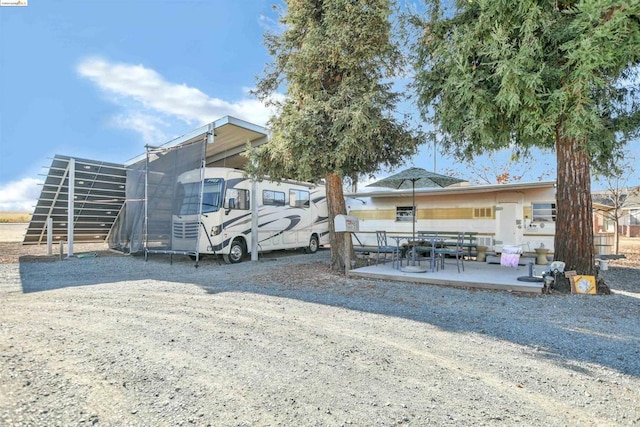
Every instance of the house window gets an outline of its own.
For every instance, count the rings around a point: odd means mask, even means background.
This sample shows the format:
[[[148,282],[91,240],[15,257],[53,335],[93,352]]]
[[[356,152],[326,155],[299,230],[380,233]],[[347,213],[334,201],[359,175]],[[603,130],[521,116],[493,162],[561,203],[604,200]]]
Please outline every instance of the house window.
[[[285,206],[285,193],[276,191],[268,190],[263,190],[262,197],[263,195],[263,205],[278,206]]]
[[[630,210],[630,225],[640,225],[640,209],[636,209],[634,210]]]
[[[396,221],[412,221],[413,215],[413,208],[411,207],[397,207],[396,210]]]
[[[493,217],[493,210],[490,206],[486,208],[474,208],[473,211],[473,217],[476,218],[489,218],[489,219]]]
[[[532,222],[555,222],[557,213],[555,203],[532,203]]]
[[[604,231],[607,232],[614,232],[615,228],[615,223],[613,220],[605,219],[604,222]]]
[[[291,189],[289,195],[290,199],[290,203],[289,203],[291,207],[299,207],[306,208],[310,207],[310,193],[307,191]]]

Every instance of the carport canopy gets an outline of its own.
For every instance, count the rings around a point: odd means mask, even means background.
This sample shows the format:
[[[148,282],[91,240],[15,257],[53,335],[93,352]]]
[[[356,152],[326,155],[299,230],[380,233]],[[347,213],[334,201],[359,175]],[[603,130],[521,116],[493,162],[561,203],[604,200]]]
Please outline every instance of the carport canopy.
[[[125,170],[146,160],[146,153],[127,161],[124,165],[107,163],[98,160],[78,159],[73,187],[75,196],[73,233],[77,241],[88,242],[104,241],[108,236],[114,223],[116,215],[120,212],[125,201]],[[254,148],[267,142],[267,131],[264,127],[230,116],[226,116],[161,145],[164,149],[206,140],[207,142],[205,151],[206,167],[226,167],[243,169],[247,162],[246,158],[241,155],[249,145]],[[24,239],[24,244],[43,244],[47,242],[46,233],[47,218],[52,218],[53,241],[68,240],[69,228],[68,219],[69,165],[72,157],[56,155],[45,179],[45,183]]]
[[[246,150],[248,142],[254,148],[267,142],[267,132],[266,128],[230,116],[226,116],[161,145],[164,148],[180,146],[207,139],[205,156],[207,167],[225,167],[241,169],[245,167],[247,159],[240,155]],[[125,163],[128,166],[145,160],[145,155],[143,154]]]

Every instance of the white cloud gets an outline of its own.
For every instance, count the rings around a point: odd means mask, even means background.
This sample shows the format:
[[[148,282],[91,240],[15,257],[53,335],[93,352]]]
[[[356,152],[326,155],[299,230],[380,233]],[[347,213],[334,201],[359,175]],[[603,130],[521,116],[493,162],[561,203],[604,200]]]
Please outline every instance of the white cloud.
[[[25,178],[19,181],[9,182],[0,188],[0,211],[28,212],[32,212],[41,191],[40,180],[32,178]]]
[[[144,144],[153,144],[166,141],[170,139],[168,135],[160,129],[163,128],[167,128],[170,124],[156,116],[134,111],[127,114],[121,114],[113,118],[111,122],[113,126],[127,129],[131,129],[141,134]]]
[[[195,127],[229,115],[263,126],[272,114],[269,108],[249,94],[250,88],[241,88],[241,99],[233,102],[211,97],[196,88],[170,82],[157,72],[142,65],[135,65],[111,62],[97,57],[81,59],[75,71],[82,77],[91,81],[109,96],[109,99],[123,110],[108,121],[114,127],[130,129],[140,134],[145,144],[163,144],[184,130],[182,125],[176,130],[171,127],[178,122]],[[26,178],[19,181],[9,182],[0,188],[0,211],[32,211],[40,194],[38,179]],[[276,99],[282,99],[283,95],[277,95]]]
[[[116,126],[130,128],[140,133],[147,143],[159,143],[167,141],[158,138],[167,137],[162,129],[169,126],[168,121],[177,119],[194,127],[210,122],[224,116],[229,115],[261,125],[265,124],[271,114],[265,105],[249,96],[247,88],[243,88],[243,99],[232,102],[210,97],[199,89],[167,81],[157,72],[144,66],[110,62],[102,58],[92,57],[81,60],[77,67],[78,74],[94,83],[102,90],[111,96],[112,100],[122,106],[125,111],[110,121]]]

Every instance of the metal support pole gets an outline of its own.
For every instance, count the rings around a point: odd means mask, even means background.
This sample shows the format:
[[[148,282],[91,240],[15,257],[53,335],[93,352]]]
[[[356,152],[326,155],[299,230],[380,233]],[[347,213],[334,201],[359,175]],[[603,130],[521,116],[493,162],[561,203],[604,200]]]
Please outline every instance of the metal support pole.
[[[145,173],[144,188],[144,212],[143,235],[143,248],[145,255],[145,262],[148,258],[148,188],[149,180],[148,182],[149,166],[149,150],[150,146],[146,145]]]
[[[53,218],[49,217],[48,217],[46,221],[47,239],[47,255],[50,256],[52,255],[52,251],[53,229]]]
[[[69,170],[68,177],[68,207],[67,230],[67,240],[68,250],[67,259],[74,256],[73,246],[74,242],[74,212],[75,208],[74,204],[75,192],[75,158],[70,158],[68,166]]]
[[[204,187],[205,174],[206,162],[206,139],[202,143],[202,148],[200,166],[200,193],[198,213],[198,231],[196,235],[195,249],[195,268],[198,268],[199,264],[200,256],[199,247],[200,249],[200,237],[203,230],[200,229],[200,224],[202,224],[203,207]],[[205,228],[204,230],[205,234],[207,231]],[[172,262],[172,256],[171,258],[171,264]]]
[[[251,209],[252,213],[251,222],[251,261],[258,261],[258,215],[257,190],[257,186],[255,178],[252,178],[251,191]]]
[[[349,272],[351,268],[351,255],[350,246],[352,238],[351,237],[351,233],[349,232],[343,232],[344,236],[345,258],[345,276],[349,278]]]

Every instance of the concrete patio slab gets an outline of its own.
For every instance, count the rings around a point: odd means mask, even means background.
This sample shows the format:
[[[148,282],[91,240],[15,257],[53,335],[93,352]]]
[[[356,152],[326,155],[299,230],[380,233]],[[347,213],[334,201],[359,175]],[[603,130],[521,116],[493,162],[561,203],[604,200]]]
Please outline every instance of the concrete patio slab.
[[[459,274],[453,259],[453,264],[448,259],[444,268],[434,272],[414,273],[400,270],[393,267],[391,262],[377,264],[355,269],[349,271],[349,276],[411,282],[425,284],[470,288],[477,288],[541,294],[543,286],[543,282],[530,282],[518,280],[518,277],[529,276],[529,266],[520,266],[513,268],[469,260],[464,262],[464,269]],[[535,266],[534,274],[540,274],[543,266]]]

